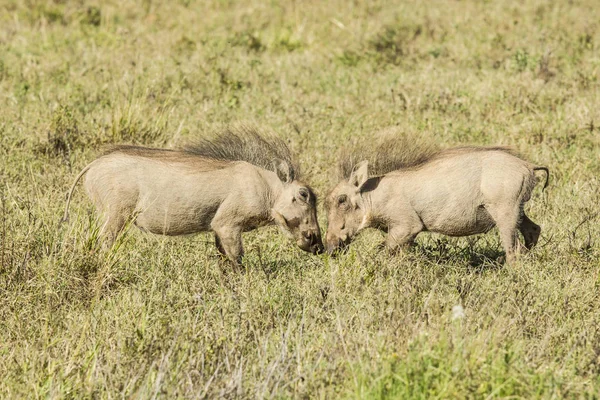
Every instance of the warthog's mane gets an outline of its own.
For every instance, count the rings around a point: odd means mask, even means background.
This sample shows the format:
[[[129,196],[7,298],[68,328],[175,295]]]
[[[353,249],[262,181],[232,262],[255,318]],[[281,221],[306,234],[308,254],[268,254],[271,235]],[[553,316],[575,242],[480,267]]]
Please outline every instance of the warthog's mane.
[[[414,140],[404,136],[382,139],[378,143],[360,145],[353,149],[343,151],[338,164],[340,179],[348,179],[359,163],[364,160],[368,160],[369,173],[370,177],[381,176],[399,170],[415,169],[440,159],[471,152],[492,151],[501,151],[520,156],[513,148],[504,146],[463,146],[440,150],[435,145],[416,138]]]
[[[365,160],[368,161],[369,176],[381,176],[396,170],[416,167],[425,163],[435,154],[439,151],[436,146],[421,140],[411,140],[405,135],[388,135],[382,137],[381,133],[377,133],[374,140],[367,141],[363,141],[359,144],[350,148],[343,149],[338,162],[339,179],[348,179],[359,163]]]
[[[274,171],[276,162],[281,161],[286,163],[292,176],[297,180],[300,175],[300,170],[287,144],[281,139],[271,134],[263,133],[256,127],[251,125],[239,125],[229,127],[215,136],[208,138],[200,138],[183,149],[186,153],[215,160],[226,161],[243,161],[268,170]]]
[[[291,174],[295,179],[299,178],[300,170],[289,148],[283,140],[271,134],[261,133],[257,127],[246,125],[238,125],[233,127],[229,127],[213,136],[196,139],[190,144],[178,150],[152,148],[129,145],[119,145],[108,148],[105,154],[116,152],[120,152],[135,156],[154,159],[161,161],[185,163],[197,170],[205,171],[224,168],[232,162],[243,161],[268,170],[275,171],[275,162],[283,162],[287,164]]]

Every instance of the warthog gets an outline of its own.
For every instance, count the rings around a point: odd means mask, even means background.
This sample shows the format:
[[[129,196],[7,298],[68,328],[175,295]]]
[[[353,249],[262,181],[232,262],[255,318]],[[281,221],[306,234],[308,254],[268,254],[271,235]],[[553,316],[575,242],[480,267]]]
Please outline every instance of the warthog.
[[[111,243],[131,217],[136,226],[145,231],[166,235],[180,235],[206,231],[214,231],[217,249],[235,263],[240,263],[243,254],[242,233],[264,225],[275,224],[294,239],[301,249],[313,253],[321,252],[323,248],[316,212],[316,196],[311,188],[298,180],[298,168],[293,161],[290,151],[283,141],[274,137],[262,135],[254,127],[241,126],[227,130],[213,139],[203,139],[194,145],[179,151],[129,146],[118,146],[85,167],[77,177],[69,193],[64,216],[66,221],[71,196],[78,181],[85,174],[85,188],[95,205],[105,215],[101,233]]]
[[[537,181],[533,171],[542,170],[546,172],[545,188],[548,183],[548,168],[536,166],[518,157],[511,149],[504,147],[460,147],[439,151],[428,150],[408,156],[404,154],[395,160],[375,161],[380,169],[377,176],[370,177],[368,160],[357,163],[344,159],[340,164],[343,179],[326,198],[326,207],[328,211],[327,248],[330,253],[348,245],[358,232],[367,227],[374,227],[387,232],[386,246],[392,251],[412,244],[416,236],[424,230],[452,236],[463,236],[484,233],[497,225],[508,262],[513,262],[518,245],[517,229],[523,234],[526,249],[531,249],[537,242],[542,229],[525,215],[523,207],[528,200]],[[379,157],[386,157],[385,145],[378,148],[384,152]]]

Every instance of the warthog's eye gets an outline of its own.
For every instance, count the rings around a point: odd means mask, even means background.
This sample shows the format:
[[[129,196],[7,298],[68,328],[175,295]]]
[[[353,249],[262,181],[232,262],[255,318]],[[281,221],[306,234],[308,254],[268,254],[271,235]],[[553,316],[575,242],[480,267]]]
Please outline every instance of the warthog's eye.
[[[348,195],[340,195],[337,200],[338,201],[338,205],[340,205],[340,206],[346,203],[348,199],[347,196]]]
[[[305,188],[301,188],[300,190],[299,188],[298,196],[302,201],[307,202],[308,202],[309,198],[309,193],[307,189]]]

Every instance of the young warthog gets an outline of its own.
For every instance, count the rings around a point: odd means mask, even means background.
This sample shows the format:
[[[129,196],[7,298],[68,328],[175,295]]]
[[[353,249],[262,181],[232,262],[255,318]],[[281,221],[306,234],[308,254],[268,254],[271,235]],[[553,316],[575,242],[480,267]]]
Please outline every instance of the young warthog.
[[[356,164],[344,160],[341,164],[342,173],[345,178],[335,187],[326,200],[326,206],[328,210],[327,248],[330,253],[347,245],[358,232],[367,227],[375,227],[387,232],[386,246],[393,250],[412,244],[417,234],[423,231],[437,232],[451,236],[464,236],[488,232],[494,226],[498,227],[508,263],[514,259],[518,244],[517,229],[523,234],[526,249],[530,249],[537,243],[541,229],[524,214],[523,206],[529,199],[536,182],[534,171],[543,169],[546,173],[546,186],[548,182],[548,168],[536,166],[516,156],[508,147],[460,147],[441,151],[428,150],[424,153],[415,155],[406,163],[406,157],[398,157],[399,163],[389,162],[378,162],[385,167],[375,173],[382,174],[369,178],[369,164],[366,160]]]
[[[133,218],[134,224],[143,230],[162,235],[179,235],[207,231],[214,231],[217,249],[235,263],[240,263],[243,254],[242,233],[264,225],[275,224],[292,237],[300,248],[311,253],[321,252],[323,248],[316,212],[316,197],[309,186],[297,180],[298,170],[285,143],[277,138],[260,135],[255,128],[242,126],[229,129],[216,138],[202,140],[192,147],[179,151],[127,146],[116,147],[84,168],[74,182],[68,197],[64,218],[67,219],[69,203],[78,180],[86,173],[85,187],[90,197],[105,218],[101,233],[112,243],[129,218]]]

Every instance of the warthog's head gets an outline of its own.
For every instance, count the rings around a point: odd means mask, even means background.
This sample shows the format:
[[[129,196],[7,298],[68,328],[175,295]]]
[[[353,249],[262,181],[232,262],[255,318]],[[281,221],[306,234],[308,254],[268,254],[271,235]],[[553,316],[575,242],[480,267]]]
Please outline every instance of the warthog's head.
[[[365,160],[356,167],[347,180],[342,180],[331,192],[326,200],[326,207],[328,211],[328,225],[326,237],[327,251],[331,254],[343,249],[347,246],[361,229],[365,226],[368,215],[362,195],[362,191],[368,179],[368,163]]]
[[[317,218],[316,203],[316,197],[311,188],[307,185],[295,180],[293,175],[284,162],[277,166],[277,173],[283,184],[283,188],[281,193],[276,200],[271,212],[276,223],[283,231],[287,233],[295,240],[297,245],[303,250],[315,254],[322,253],[324,249],[321,237],[320,229]]]

